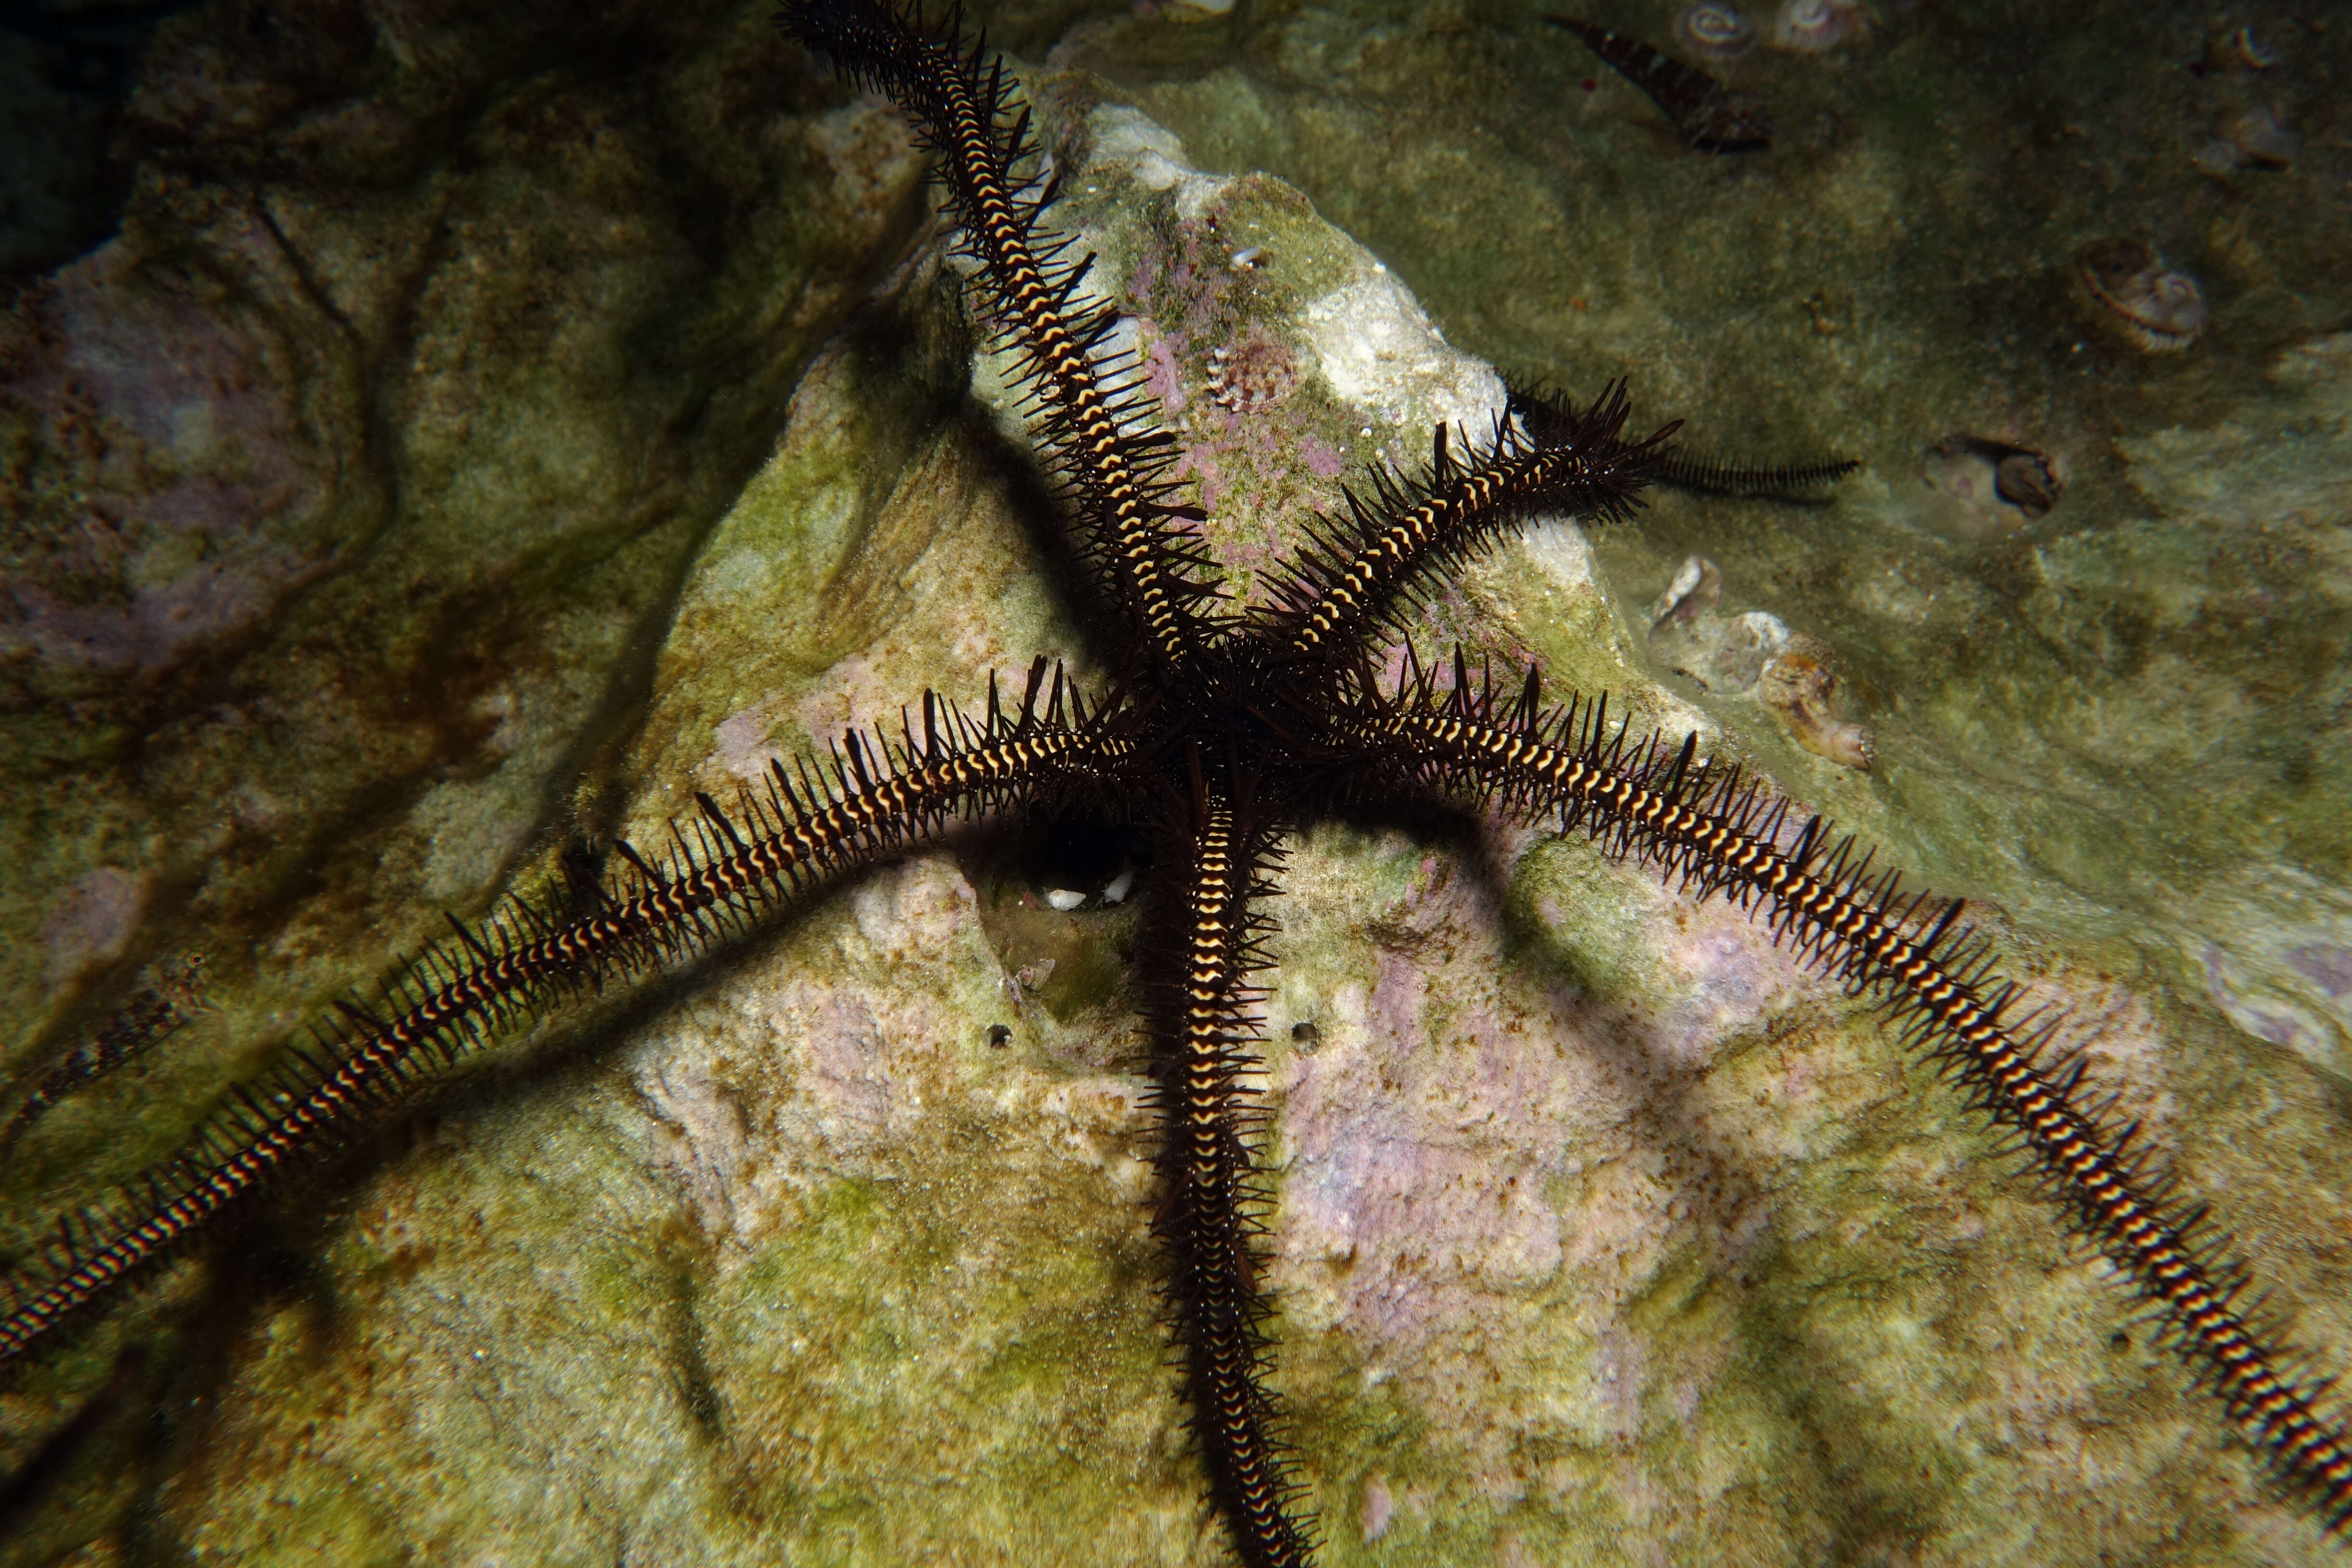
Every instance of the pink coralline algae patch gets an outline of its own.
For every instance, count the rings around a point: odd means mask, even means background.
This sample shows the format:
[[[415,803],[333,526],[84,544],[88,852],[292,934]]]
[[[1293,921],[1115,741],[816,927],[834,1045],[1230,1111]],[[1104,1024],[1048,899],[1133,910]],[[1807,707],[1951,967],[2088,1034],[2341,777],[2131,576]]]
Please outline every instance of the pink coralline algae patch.
[[[2315,943],[2290,949],[2284,955],[2290,966],[2317,985],[2332,999],[2352,995],[2352,949],[2331,943]]]
[[[1768,932],[1744,919],[1723,920],[1719,911],[1699,911],[1661,952],[1665,964],[1689,983],[1654,1031],[1654,1038],[1680,1060],[1696,1062],[1728,1036],[1757,1026],[1772,1011],[1789,1004],[1808,980],[1793,956],[1775,947]]]
[[[865,654],[854,654],[836,662],[795,704],[794,717],[804,731],[812,737],[835,736],[850,727],[870,721],[874,716],[894,711],[906,698]],[[1012,683],[1016,692],[1021,685],[1017,679]]]
[[[1530,1127],[1559,1118],[1587,1087],[1588,1074],[1524,1031],[1528,1019],[1472,958],[1417,943],[1383,946],[1372,985],[1349,1007],[1348,1043],[1297,1064],[1283,1124],[1297,1154],[1284,1188],[1284,1226],[1302,1255],[1347,1263],[1337,1306],[1351,1331],[1398,1362],[1465,1354],[1453,1328],[1467,1319],[1463,1297],[1525,1291],[1549,1278],[1560,1260],[1559,1218],[1541,1198],[1541,1168],[1551,1157],[1550,1139],[1532,1135]],[[1435,934],[1464,921],[1479,897],[1460,879],[1410,911],[1411,927]]]
[[[1166,244],[1139,257],[1129,278],[1127,297],[1138,309],[1142,379],[1181,448],[1173,477],[1196,480],[1198,503],[1218,516],[1211,546],[1230,570],[1247,574],[1278,543],[1276,518],[1302,510],[1326,513],[1338,498],[1329,483],[1346,466],[1340,453],[1327,439],[1301,437],[1299,423],[1278,413],[1306,384],[1305,359],[1297,345],[1271,333],[1255,317],[1244,258],[1253,254],[1215,212],[1177,223]]]
[[[1216,448],[1210,444],[1196,443],[1184,446],[1171,477],[1196,479],[1198,504],[1204,510],[1214,510],[1225,489]]]
[[[1508,961],[1495,888],[1508,879],[1508,835],[1500,835],[1495,877],[1422,856],[1387,906],[1353,913],[1346,941],[1372,945],[1330,990],[1318,1051],[1289,1056],[1281,1072],[1284,1170],[1279,1222],[1288,1311],[1342,1332],[1375,1376],[1393,1376],[1413,1402],[1441,1416],[1469,1485],[1514,1485],[1518,1429],[1464,1405],[1460,1390],[1510,1383],[1548,1356],[1559,1427],[1586,1440],[1632,1435],[1659,1376],[1626,1316],[1679,1256],[1736,1259],[1770,1228],[1769,1209],[1707,1107],[1706,1082],[1732,1043],[1788,1005],[1808,983],[1798,966],[1730,909],[1690,907],[1643,886],[1620,888],[1606,910],[1580,910],[1574,918],[1635,923],[1638,983],[1590,997],[1567,973]],[[1295,858],[1286,886],[1304,906],[1326,894],[1310,845]],[[1705,1379],[1708,1352],[1686,1348],[1671,1375]],[[1570,1363],[1558,1362],[1561,1343],[1585,1346]]]
[[[1171,342],[1164,337],[1154,337],[1146,350],[1145,386],[1164,414],[1172,416],[1182,412],[1188,404],[1181,371]]]
[[[755,708],[735,713],[715,727],[714,760],[724,773],[740,779],[755,780],[767,774],[772,761],[782,758],[785,752],[770,740],[770,720],[761,710]]]
[[[179,579],[135,595],[128,605],[79,605],[62,603],[36,587],[11,583],[9,595],[18,624],[14,629],[0,618],[0,652],[12,643],[31,647],[48,662],[104,671],[160,669],[173,665],[193,646],[255,623],[266,613],[274,597],[263,584],[226,567],[204,565]]]
[[[2217,944],[2206,942],[2200,954],[2210,995],[2234,1025],[2254,1037],[2288,1048],[2311,1062],[2340,1072],[2345,1069],[2332,1029],[2312,1012],[2240,974],[2229,953]],[[2318,979],[2301,963],[2292,966],[2308,978]]]
[[[1345,458],[1334,447],[1318,437],[1308,437],[1299,445],[1298,458],[1308,471],[1320,478],[1337,477],[1345,467]]]
[[[0,417],[26,456],[5,500],[5,540],[0,540],[0,654],[28,654],[49,665],[104,671],[154,672],[267,616],[281,595],[320,567],[323,552],[298,536],[323,496],[296,452],[300,441],[270,351],[226,324],[183,282],[140,260],[119,240],[25,291],[0,319]]]

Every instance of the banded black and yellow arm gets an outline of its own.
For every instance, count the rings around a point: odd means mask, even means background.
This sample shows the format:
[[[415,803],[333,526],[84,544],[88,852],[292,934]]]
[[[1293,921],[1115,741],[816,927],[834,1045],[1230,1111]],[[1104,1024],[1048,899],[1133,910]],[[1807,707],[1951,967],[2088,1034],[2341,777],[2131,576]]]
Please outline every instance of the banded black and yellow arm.
[[[1506,703],[1489,684],[1475,690],[1458,652],[1450,689],[1417,674],[1392,695],[1368,692],[1342,728],[1371,764],[1462,802],[1492,803],[1524,819],[1549,818],[1704,897],[1720,895],[1746,911],[1821,973],[1884,1001],[1906,1042],[1958,1083],[1996,1125],[2014,1132],[2074,1224],[2157,1309],[2192,1373],[2215,1390],[2244,1436],[2334,1523],[2352,1516],[2352,1451],[2315,1403],[2326,1392],[2286,1373],[2289,1352],[2250,1322],[2237,1299],[2247,1272],[2217,1239],[2200,1237],[2204,1215],[2170,1202],[2134,1143],[2137,1129],[2087,1101],[2080,1053],[2056,1047],[2057,1021],[2015,1019],[2018,987],[1999,976],[1959,918],[1961,900],[1900,890],[1900,876],[1812,816],[1798,825],[1786,800],[1730,769],[1696,760],[1695,735],[1675,747],[1609,726],[1602,700],[1543,710],[1535,676]]]
[[[318,1041],[264,1085],[235,1090],[232,1109],[181,1152],[137,1180],[118,1201],[67,1227],[38,1272],[17,1276],[16,1297],[0,1321],[0,1364],[21,1356],[72,1318],[188,1245],[222,1215],[328,1149],[420,1081],[503,1028],[570,995],[690,958],[769,908],[847,870],[931,840],[954,819],[1090,792],[1125,763],[1129,743],[1119,706],[1091,711],[1058,670],[1038,660],[1016,710],[1003,710],[992,679],[983,717],[969,719],[925,693],[919,727],[906,720],[900,739],[853,731],[835,744],[828,765],[773,768],[764,799],[746,793],[732,817],[708,795],[698,795],[700,813],[656,865],[625,843],[614,845],[627,868],[607,883],[586,879],[538,904],[523,899],[473,928],[451,919],[455,938],[411,960],[372,1005],[339,1003],[339,1019],[314,1029]]]

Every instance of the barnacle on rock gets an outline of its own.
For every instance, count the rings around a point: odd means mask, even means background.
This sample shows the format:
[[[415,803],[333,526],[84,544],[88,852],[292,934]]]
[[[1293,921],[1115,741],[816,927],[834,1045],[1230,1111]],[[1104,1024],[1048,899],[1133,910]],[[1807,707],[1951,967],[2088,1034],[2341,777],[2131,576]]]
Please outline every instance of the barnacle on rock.
[[[2242,166],[2280,171],[2292,166],[2300,150],[2300,140],[2268,106],[2256,105],[2229,118],[2221,128],[2221,136],[2236,153]]]
[[[1743,694],[1755,689],[1765,663],[1790,647],[1793,637],[1787,626],[1769,612],[1753,609],[1733,616],[1717,614],[1723,593],[1723,575],[1712,561],[1695,555],[1686,558],[1671,584],[1650,607],[1649,647],[1662,665],[1711,690]]]
[[[2166,268],[2156,250],[2143,240],[2128,238],[2102,242],[2087,247],[2077,258],[2075,274],[2104,321],[2137,346],[2149,353],[2171,353],[2186,349],[2200,335],[2207,321],[2208,310],[2197,282],[2184,273]]]
[[[1300,378],[1296,357],[1287,347],[1274,339],[1255,333],[1231,348],[1220,347],[1211,350],[1207,390],[1210,400],[1232,413],[1244,413],[1276,405],[1289,398]]]
[[[2263,71],[2273,68],[2280,63],[2276,50],[2260,41],[2251,26],[2242,26],[2214,33],[2209,40],[2207,54],[2210,63],[2218,69]]]
[[[2023,448],[2011,450],[1996,464],[1995,492],[2000,500],[2022,510],[2029,520],[2041,518],[2054,507],[2063,487],[2043,455]]]

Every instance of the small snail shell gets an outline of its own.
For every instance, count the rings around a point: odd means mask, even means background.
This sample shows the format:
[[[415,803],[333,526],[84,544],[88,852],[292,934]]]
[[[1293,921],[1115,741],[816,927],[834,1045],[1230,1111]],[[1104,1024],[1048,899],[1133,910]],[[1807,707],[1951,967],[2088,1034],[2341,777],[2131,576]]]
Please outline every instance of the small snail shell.
[[[1797,742],[1807,750],[1846,767],[1867,770],[1874,759],[1874,744],[1867,727],[1832,719],[1828,704],[1836,679],[1813,658],[1798,651],[1781,653],[1766,665],[1757,689],[1757,697],[1780,718]]]

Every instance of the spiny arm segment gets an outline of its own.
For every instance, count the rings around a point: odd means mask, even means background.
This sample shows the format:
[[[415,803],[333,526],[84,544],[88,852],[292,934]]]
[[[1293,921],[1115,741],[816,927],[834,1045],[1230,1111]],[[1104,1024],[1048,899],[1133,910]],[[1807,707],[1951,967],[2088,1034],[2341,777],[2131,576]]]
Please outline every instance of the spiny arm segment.
[[[1016,805],[1045,794],[1087,792],[1126,761],[1125,711],[1117,705],[1091,712],[1056,668],[1042,706],[1048,667],[1037,661],[1016,714],[1003,712],[992,679],[986,718],[972,721],[925,693],[919,734],[908,717],[898,739],[853,731],[835,746],[830,769],[773,765],[764,802],[746,794],[734,818],[698,795],[699,814],[656,868],[625,843],[614,846],[632,868],[611,889],[591,880],[541,908],[523,900],[477,930],[452,920],[457,945],[429,947],[372,1007],[339,1003],[341,1021],[320,1029],[319,1050],[260,1091],[236,1090],[232,1111],[185,1151],[133,1184],[129,1195],[63,1234],[46,1259],[13,1279],[0,1331],[0,1364],[22,1356],[76,1314],[189,1244],[222,1214],[401,1098],[420,1074],[452,1062],[497,1029],[605,980],[686,959],[808,884],[932,836],[955,816]]]
[[[1802,464],[1771,465],[1727,462],[1696,456],[1678,441],[1662,448],[1651,482],[1707,494],[1774,499],[1804,499],[1814,495],[1862,467],[1858,460],[1837,458]],[[1538,441],[1562,438],[1591,416],[1560,392],[1543,386],[1512,385],[1507,395],[1509,411]]]
[[[204,954],[192,952],[161,963],[153,984],[142,987],[121,1009],[68,1049],[25,1096],[5,1127],[0,1127],[0,1161],[5,1159],[18,1139],[58,1102],[138,1058],[186,1023],[191,1014],[204,1010]]]
[[[1207,563],[1184,521],[1197,514],[1167,500],[1176,488],[1167,478],[1175,456],[1164,437],[1137,432],[1147,409],[1125,388],[1106,384],[1123,365],[1097,363],[1094,350],[1118,321],[1113,307],[1079,303],[1092,256],[1065,262],[1066,239],[1038,239],[1042,213],[1053,197],[1052,181],[1017,178],[1014,166],[1038,162],[1026,109],[1013,116],[1001,58],[962,45],[956,14],[937,29],[885,0],[792,0],[778,15],[784,32],[829,58],[850,80],[890,96],[916,121],[963,232],[963,245],[981,264],[984,292],[1021,351],[1048,449],[1081,512],[1087,551],[1132,628],[1164,675],[1193,664],[1209,635],[1193,606],[1217,591],[1196,574]]]
[[[1377,473],[1372,500],[1347,493],[1351,522],[1318,535],[1276,584],[1274,604],[1262,615],[1266,630],[1289,660],[1339,667],[1370,643],[1424,576],[1469,561],[1532,514],[1554,510],[1597,522],[1628,518],[1660,461],[1660,447],[1673,426],[1636,443],[1622,439],[1629,407],[1621,384],[1570,419],[1538,428],[1508,418],[1498,420],[1489,440],[1457,462],[1446,426],[1436,428],[1431,467],[1417,481]]]
[[[1221,779],[1203,780],[1196,763],[1180,909],[1162,915],[1181,921],[1181,977],[1157,984],[1158,1081],[1151,1097],[1164,1127],[1160,1160],[1166,1197],[1156,1227],[1175,1265],[1168,1289],[1173,1331],[1184,1358],[1186,1391],[1216,1500],[1244,1562],[1253,1568],[1300,1568],[1313,1557],[1312,1530],[1295,1516],[1296,1486],[1286,1474],[1278,1399],[1263,1385],[1268,1307],[1255,1282],[1262,1195],[1251,1154],[1264,1119],[1241,1079],[1259,1064],[1250,1046],[1262,1037],[1255,1009],[1263,994],[1247,977],[1271,962],[1260,943],[1271,922],[1249,906],[1274,894],[1270,837],[1250,821],[1251,808]]]
[[[1727,462],[1696,457],[1679,445],[1669,448],[1656,473],[1655,483],[1706,494],[1748,498],[1801,500],[1814,496],[1861,467],[1857,459],[1832,459],[1811,464],[1763,465]]]
[[[1761,921],[1821,972],[1886,1000],[1910,1044],[1960,1083],[1995,1123],[2013,1131],[2040,1174],[2082,1230],[2158,1309],[2175,1347],[2291,1488],[2309,1497],[2332,1531],[2352,1521],[2352,1434],[2326,1403],[2328,1384],[2298,1380],[2283,1369],[2290,1354],[2250,1321],[2240,1303],[2249,1274],[2220,1237],[2203,1236],[2203,1211],[2182,1209],[2133,1144],[2137,1123],[2118,1124],[2088,1100],[2080,1055],[2053,1048],[2057,1021],[2014,1017],[2019,989],[1995,973],[1984,944],[1956,925],[1961,902],[1899,891],[1897,872],[1878,868],[1814,816],[1791,833],[1788,802],[1696,756],[1695,736],[1676,750],[1608,727],[1602,700],[1542,711],[1535,673],[1507,705],[1487,686],[1474,690],[1458,650],[1450,691],[1418,674],[1392,697],[1365,691],[1349,726],[1369,758],[1454,795],[1494,798],[1524,816],[1559,813],[1564,828],[1580,829],[1614,855],[1653,866],[1703,898],[1718,892]]]

